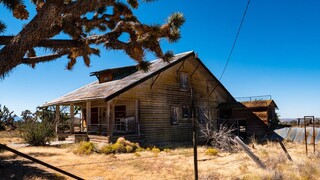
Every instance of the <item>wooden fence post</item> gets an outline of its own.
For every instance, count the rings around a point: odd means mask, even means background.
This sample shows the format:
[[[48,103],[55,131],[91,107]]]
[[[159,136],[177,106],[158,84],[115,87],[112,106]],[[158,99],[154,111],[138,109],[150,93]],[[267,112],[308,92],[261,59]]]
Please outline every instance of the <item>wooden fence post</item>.
[[[286,148],[282,142],[283,141],[279,140],[278,141],[281,147],[285,153],[287,157],[291,162],[292,160],[292,159]]]
[[[261,161],[247,146],[237,135],[234,139],[234,140],[247,154],[260,168],[265,169],[266,169],[266,167]]]
[[[54,170],[66,175],[75,179],[79,180],[83,180],[83,178],[77,176],[63,170],[49,164],[39,160],[30,156],[13,149],[8,147],[8,146],[1,144],[0,145],[0,149],[8,150],[9,151],[15,154],[23,157],[32,161],[40,164]]]

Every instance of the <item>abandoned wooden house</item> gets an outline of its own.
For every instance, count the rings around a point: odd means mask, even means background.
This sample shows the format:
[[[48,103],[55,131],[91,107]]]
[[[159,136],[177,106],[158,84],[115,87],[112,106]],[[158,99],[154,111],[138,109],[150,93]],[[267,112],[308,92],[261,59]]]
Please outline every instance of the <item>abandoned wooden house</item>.
[[[258,135],[262,135],[266,133],[270,124],[270,119],[272,120],[275,115],[276,104],[272,101],[238,103],[228,91],[201,61],[194,52],[185,52],[174,56],[170,63],[165,62],[161,59],[150,61],[151,65],[148,72],[139,71],[136,66],[130,66],[104,70],[91,73],[92,76],[96,76],[98,80],[82,87],[55,100],[46,103],[44,106],[56,106],[56,122],[59,122],[59,114],[61,106],[70,106],[70,133],[76,133],[95,134],[101,136],[105,136],[112,140],[120,136],[124,136],[128,139],[153,143],[178,142],[192,141],[192,119],[201,124],[211,121],[217,129],[219,122],[227,122],[235,125],[237,129],[237,134],[246,137],[254,134]],[[80,127],[75,128],[74,117],[74,110],[75,106],[81,108]],[[194,108],[191,108],[194,101]]]
[[[45,103],[44,106],[56,106],[57,117],[59,117],[59,106],[70,106],[71,126],[70,132],[75,134],[74,116],[73,111],[75,106],[82,108],[82,116],[79,131],[91,134],[105,135],[111,137],[123,136],[143,138],[147,142],[171,142],[192,141],[192,116],[199,122],[205,122],[208,118],[217,119],[218,109],[218,105],[222,103],[235,102],[235,100],[227,90],[208,69],[197,56],[194,52],[186,52],[174,56],[170,63],[165,62],[161,59],[150,61],[151,65],[149,71],[145,72],[137,70],[136,66],[131,66],[112,69],[108,69],[92,73],[91,75],[96,76],[99,80],[82,87],[55,100]],[[191,114],[192,96],[194,97],[195,113]]]
[[[240,136],[244,138],[249,137],[254,135],[258,137],[262,137],[272,132],[274,127],[272,127],[278,123],[278,119],[275,110],[278,109],[277,104],[270,98],[266,100],[253,100],[241,102],[227,103],[221,103],[219,106],[219,117],[218,124],[227,124],[236,128],[237,132],[236,133]]]

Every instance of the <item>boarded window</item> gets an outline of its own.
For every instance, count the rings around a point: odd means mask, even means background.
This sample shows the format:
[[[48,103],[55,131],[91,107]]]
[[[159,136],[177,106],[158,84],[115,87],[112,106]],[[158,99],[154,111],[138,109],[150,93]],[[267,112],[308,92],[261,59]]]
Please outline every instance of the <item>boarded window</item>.
[[[191,110],[190,106],[182,106],[182,118],[191,118]]]
[[[207,112],[207,109],[205,107],[201,107],[200,105],[198,112],[199,113],[198,116],[198,120],[200,124],[205,124],[209,119]]]
[[[174,125],[178,124],[179,112],[179,108],[175,106],[172,106],[171,109],[171,124]]]
[[[180,90],[188,90],[188,73],[184,72],[180,72]]]

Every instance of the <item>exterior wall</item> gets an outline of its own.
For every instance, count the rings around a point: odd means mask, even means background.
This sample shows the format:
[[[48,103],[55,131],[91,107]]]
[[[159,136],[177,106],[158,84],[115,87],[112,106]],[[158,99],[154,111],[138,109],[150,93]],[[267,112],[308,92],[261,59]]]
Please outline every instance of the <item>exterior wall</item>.
[[[246,121],[246,133],[248,137],[255,135],[261,137],[266,135],[271,127],[272,121],[276,121],[275,114],[275,105],[271,104],[267,106],[262,106],[252,107],[254,106],[247,107],[242,104],[243,103],[237,102],[239,103],[235,103],[229,104],[229,107],[225,106],[224,108],[222,105],[220,113],[222,113],[220,117],[222,121],[223,120],[229,120],[230,124],[231,122],[236,123],[236,120],[242,120],[242,119]],[[228,116],[225,119],[224,116],[229,112]]]
[[[191,107],[191,96],[190,87],[193,87],[196,110],[195,115],[196,119],[198,117],[199,107],[200,107],[214,119],[216,119],[217,113],[216,109],[218,102],[226,102],[228,97],[226,93],[219,88],[210,95],[209,95],[212,90],[217,84],[214,80],[201,65],[196,69],[198,62],[192,57],[180,63],[162,72],[161,72],[157,79],[155,76],[120,95],[118,99],[139,99],[139,119],[141,132],[148,142],[162,143],[171,142],[192,141],[192,118],[182,118],[182,107],[187,106]],[[186,90],[181,90],[180,87],[179,71],[188,73],[188,84],[189,88]],[[171,107],[178,107],[178,124],[171,124]]]

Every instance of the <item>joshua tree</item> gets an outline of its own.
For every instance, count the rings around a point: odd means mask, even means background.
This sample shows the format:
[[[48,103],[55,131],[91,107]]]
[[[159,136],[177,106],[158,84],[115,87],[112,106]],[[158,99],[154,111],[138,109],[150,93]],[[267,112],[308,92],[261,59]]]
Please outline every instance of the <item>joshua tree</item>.
[[[138,67],[143,70],[148,70],[149,63],[144,60],[145,51],[151,51],[158,57],[165,61],[169,61],[173,54],[171,51],[164,53],[160,47],[159,40],[164,38],[171,42],[176,42],[180,37],[180,27],[185,21],[182,13],[175,13],[171,15],[163,25],[149,25],[141,23],[133,13],[132,10],[138,8],[140,0],[129,0],[125,1],[117,0],[31,0],[36,6],[37,13],[21,30],[17,35],[11,36],[0,36],[0,78],[4,78],[10,71],[18,65],[23,64],[31,65],[33,68],[37,63],[52,61],[65,55],[70,60],[67,64],[67,69],[72,69],[78,57],[82,57],[86,65],[90,66],[90,55],[99,55],[99,50],[96,45],[103,45],[108,50],[122,50],[138,63]],[[12,11],[14,17],[20,19],[29,19],[29,14],[22,0],[0,0],[3,5]],[[42,56],[37,56],[34,48],[41,47],[51,51],[52,53]],[[61,33],[67,34],[71,38],[60,40],[54,38]],[[127,41],[122,41],[118,38],[125,33],[130,35]],[[6,27],[4,23],[0,21],[0,33],[3,33]],[[153,0],[143,0],[149,2]]]
[[[9,110],[6,106],[1,107],[1,103],[0,106],[0,130],[4,130],[6,126],[10,128],[11,129],[15,129],[15,127],[13,123],[14,121],[14,119],[16,115],[12,113],[14,113],[14,112]]]

